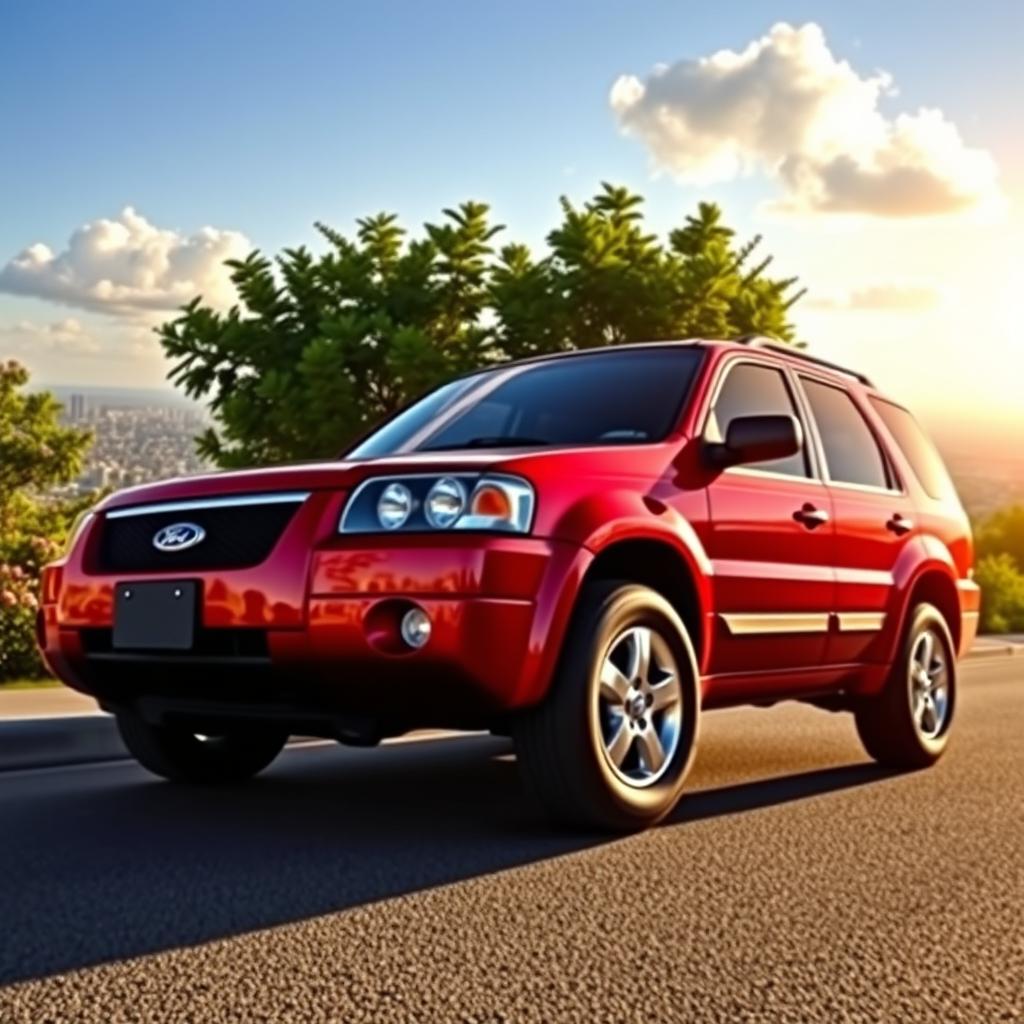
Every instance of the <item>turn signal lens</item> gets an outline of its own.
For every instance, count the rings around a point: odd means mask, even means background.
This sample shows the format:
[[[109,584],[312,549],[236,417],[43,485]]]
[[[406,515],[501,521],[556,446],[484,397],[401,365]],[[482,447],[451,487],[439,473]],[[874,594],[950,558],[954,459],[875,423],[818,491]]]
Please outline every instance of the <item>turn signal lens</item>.
[[[533,487],[523,478],[496,474],[482,478],[472,492],[467,512],[456,524],[456,529],[479,530],[524,533],[530,532],[535,500]]]
[[[512,511],[511,501],[507,493],[496,484],[486,483],[480,485],[473,494],[470,509],[470,515],[507,520],[511,519]]]

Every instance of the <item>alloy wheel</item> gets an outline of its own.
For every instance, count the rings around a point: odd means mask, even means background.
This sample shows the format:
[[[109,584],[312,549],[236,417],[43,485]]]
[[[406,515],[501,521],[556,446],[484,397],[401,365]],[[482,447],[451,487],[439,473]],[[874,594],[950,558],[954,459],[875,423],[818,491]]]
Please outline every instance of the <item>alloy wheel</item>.
[[[611,644],[602,662],[597,696],[601,746],[607,762],[617,777],[630,786],[644,787],[654,784],[671,765],[680,742],[683,695],[678,666],[669,646],[656,631],[646,626],[634,626],[621,633]]]
[[[949,670],[944,646],[938,635],[930,629],[926,629],[916,639],[912,648],[909,668],[911,705],[915,725],[921,736],[927,739],[934,739],[942,733],[948,721],[950,710]]]

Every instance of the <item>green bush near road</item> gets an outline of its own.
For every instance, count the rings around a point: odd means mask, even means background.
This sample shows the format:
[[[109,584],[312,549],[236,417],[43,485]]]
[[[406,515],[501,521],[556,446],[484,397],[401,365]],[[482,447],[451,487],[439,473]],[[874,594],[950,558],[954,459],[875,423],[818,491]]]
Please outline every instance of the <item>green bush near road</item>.
[[[980,523],[976,530],[976,552],[979,560],[991,555],[1007,554],[1012,557],[1019,571],[1024,572],[1024,505],[1011,505],[994,513]]]
[[[977,561],[975,578],[982,590],[982,610],[980,628],[981,632],[1000,633],[1024,631],[1024,506],[1013,505],[996,512],[978,524],[975,529],[975,545]]]
[[[79,474],[84,456],[91,442],[91,433],[59,425],[60,404],[47,392],[27,393],[28,372],[13,360],[0,365],[0,681],[43,676],[46,672],[35,646],[34,624],[38,600],[40,567],[59,553],[71,524],[80,510],[91,502],[92,498],[70,503],[47,500],[43,495],[46,488],[69,481]]]
[[[980,631],[988,633],[1024,632],[1024,576],[1011,554],[1004,553],[987,555],[980,559],[976,569],[975,578],[982,590],[982,608]]]

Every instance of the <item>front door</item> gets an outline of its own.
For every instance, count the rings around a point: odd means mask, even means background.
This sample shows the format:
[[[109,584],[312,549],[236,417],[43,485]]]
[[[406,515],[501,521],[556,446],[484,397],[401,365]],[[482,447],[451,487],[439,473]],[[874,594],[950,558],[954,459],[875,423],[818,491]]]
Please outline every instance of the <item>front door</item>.
[[[804,423],[805,449],[790,458],[725,470],[708,483],[708,519],[701,538],[713,567],[712,583],[716,616],[714,651],[709,669],[712,674],[766,672],[819,667],[824,661],[831,614],[835,601],[833,509],[830,494],[816,474],[814,458],[806,439],[810,436]],[[727,362],[714,392],[703,433],[707,441],[721,441],[734,417],[777,414],[794,415],[804,424],[789,375],[782,367],[741,357]]]

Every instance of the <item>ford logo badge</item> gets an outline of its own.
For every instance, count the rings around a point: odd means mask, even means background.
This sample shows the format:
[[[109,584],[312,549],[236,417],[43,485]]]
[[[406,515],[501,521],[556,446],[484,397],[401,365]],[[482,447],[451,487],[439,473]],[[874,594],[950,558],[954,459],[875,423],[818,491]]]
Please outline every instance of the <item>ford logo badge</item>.
[[[193,523],[183,522],[169,525],[162,528],[154,535],[152,543],[157,550],[167,553],[182,551],[194,547],[204,540],[206,533],[202,527]]]

